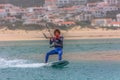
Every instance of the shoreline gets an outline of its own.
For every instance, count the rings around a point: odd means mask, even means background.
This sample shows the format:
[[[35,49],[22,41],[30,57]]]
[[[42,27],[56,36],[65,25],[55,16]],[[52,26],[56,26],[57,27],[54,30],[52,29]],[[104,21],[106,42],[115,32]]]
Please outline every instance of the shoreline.
[[[72,29],[68,31],[61,31],[63,36],[64,36],[64,39],[67,40],[72,40],[87,39],[116,39],[114,38],[119,39],[120,37],[120,30],[110,30],[94,29],[83,29],[85,30],[81,29],[76,30],[78,29]],[[32,40],[48,40],[46,39],[45,39],[42,33],[42,31],[39,31],[35,30],[37,31],[33,31],[17,30],[0,30],[0,41],[20,41],[25,40],[23,41],[29,40],[27,41]],[[50,32],[45,32],[47,36],[50,36],[49,33]]]
[[[85,38],[77,37],[72,37],[74,38],[70,37],[72,38],[65,38],[65,40],[80,40],[84,39],[82,40],[87,39],[91,40],[90,39],[92,40],[93,39],[120,39],[120,37],[91,37],[93,38],[89,37],[83,37]],[[16,38],[18,39],[14,38],[16,39],[12,38],[8,38],[10,39],[0,39],[0,41],[32,41],[36,40],[34,41],[41,40],[46,40],[48,39],[42,38]]]

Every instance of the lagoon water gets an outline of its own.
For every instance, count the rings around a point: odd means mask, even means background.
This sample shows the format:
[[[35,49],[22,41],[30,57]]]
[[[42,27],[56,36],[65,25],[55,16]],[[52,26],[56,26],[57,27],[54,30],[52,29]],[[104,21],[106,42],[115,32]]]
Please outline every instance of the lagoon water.
[[[46,52],[50,50],[49,46],[48,41],[2,41],[4,42],[0,42],[0,80],[120,80],[120,62],[102,61],[82,61],[78,60],[78,61],[73,60],[69,60],[70,62],[71,63],[67,66],[63,68],[53,68],[49,66],[44,66],[47,65],[43,63],[44,61],[44,56]],[[99,52],[106,51],[106,53],[112,51],[120,51],[120,39],[84,39],[80,40],[65,40],[64,45],[64,54],[70,55],[72,54],[76,55],[77,54],[92,54],[92,52]],[[51,59],[50,57],[50,61],[54,61],[57,59]]]

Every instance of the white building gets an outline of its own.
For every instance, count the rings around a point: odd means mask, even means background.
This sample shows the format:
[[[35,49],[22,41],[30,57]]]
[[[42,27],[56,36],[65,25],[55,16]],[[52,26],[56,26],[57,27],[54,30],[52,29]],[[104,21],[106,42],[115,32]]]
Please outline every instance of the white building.
[[[110,5],[114,5],[118,4],[118,0],[104,0],[104,2]]]
[[[5,18],[7,16],[7,12],[3,9],[0,9],[0,18]]]
[[[0,4],[0,9],[4,9],[7,13],[8,14],[11,16],[17,15],[17,14],[21,13],[21,8],[18,7],[11,4]]]
[[[25,20],[23,24],[25,25],[32,24],[38,24],[40,20],[38,19],[27,19],[29,20]]]
[[[81,14],[76,16],[75,19],[78,21],[90,21],[94,18],[93,17],[91,13],[81,13]]]
[[[112,21],[112,19],[110,18],[104,18],[102,19],[93,19],[91,23],[92,26],[110,26],[110,24]]]
[[[74,4],[75,5],[86,4],[87,4],[87,1],[89,0],[71,0]]]
[[[67,4],[70,4],[71,0],[57,0],[57,3],[58,7],[61,7]]]
[[[115,6],[105,6],[100,10],[105,11],[115,11],[119,10],[119,8]]]
[[[43,8],[41,7],[30,7],[25,10],[30,13],[36,12],[39,12],[43,10]]]
[[[102,12],[104,11],[98,10],[94,10],[96,11],[91,11],[92,15],[96,18],[102,18],[106,16],[106,13]]]
[[[69,4],[71,4],[72,0],[45,0],[45,5],[43,5],[47,8],[45,9],[52,10],[56,9],[56,7],[61,7],[65,6]]]
[[[45,9],[50,10],[55,10],[57,7],[57,0],[45,0],[45,4],[44,5]]]
[[[120,14],[118,14],[117,16],[116,14],[117,22],[120,22]]]
[[[86,4],[87,2],[87,0],[57,0],[57,5],[60,6],[65,6],[67,4],[71,5],[75,5]]]
[[[87,2],[87,0],[45,0],[45,6],[49,9],[55,8],[57,5],[57,7],[61,7],[69,5],[75,5],[86,4]]]
[[[111,22],[110,25],[116,27],[120,27],[120,22]]]

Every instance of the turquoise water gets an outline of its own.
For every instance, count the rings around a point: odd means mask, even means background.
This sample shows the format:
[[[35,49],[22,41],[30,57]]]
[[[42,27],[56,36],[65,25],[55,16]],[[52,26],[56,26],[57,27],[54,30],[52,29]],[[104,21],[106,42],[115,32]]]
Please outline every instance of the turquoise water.
[[[70,64],[64,68],[58,68],[56,69],[49,66],[46,66],[44,67],[45,64],[43,63],[44,59],[44,56],[43,56],[46,52],[50,50],[49,46],[48,41],[7,41],[3,42],[0,42],[0,80],[120,80],[120,63],[118,62],[112,62],[108,61],[104,62],[96,61],[74,61],[70,60]],[[105,51],[120,51],[120,39],[92,39],[88,40],[85,39],[81,40],[65,40],[64,45],[64,54],[72,55],[70,54],[72,53],[76,54],[80,54],[84,53],[87,54],[98,51],[98,52]]]

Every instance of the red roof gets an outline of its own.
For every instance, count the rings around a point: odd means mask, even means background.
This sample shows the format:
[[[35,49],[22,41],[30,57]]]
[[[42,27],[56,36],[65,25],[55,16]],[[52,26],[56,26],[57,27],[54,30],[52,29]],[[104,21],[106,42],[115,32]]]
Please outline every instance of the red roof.
[[[110,24],[119,24],[120,26],[120,22],[113,22]]]
[[[5,10],[4,9],[0,9],[0,12],[5,12]]]
[[[69,21],[67,22],[62,22],[59,24],[69,25],[67,24],[71,25],[76,23],[75,22]]]

